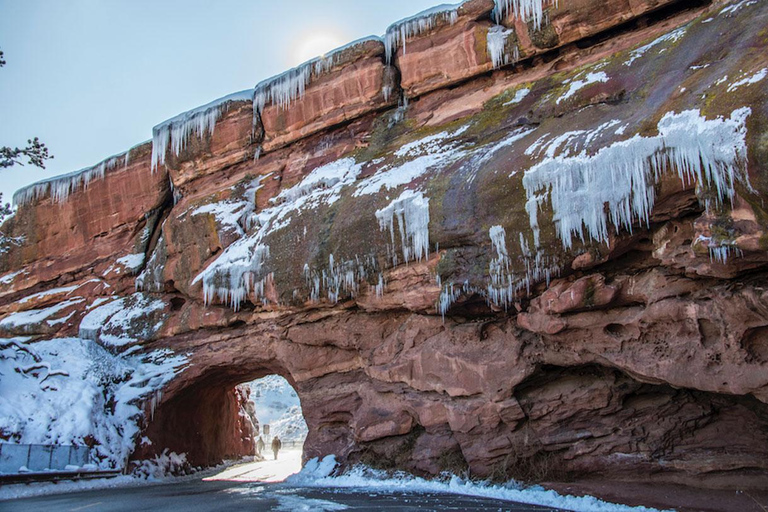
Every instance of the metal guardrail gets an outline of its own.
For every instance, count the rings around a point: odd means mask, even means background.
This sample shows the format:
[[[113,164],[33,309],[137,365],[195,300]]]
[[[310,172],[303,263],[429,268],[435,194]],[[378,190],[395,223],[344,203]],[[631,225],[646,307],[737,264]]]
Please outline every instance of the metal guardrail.
[[[23,467],[29,472],[42,471],[63,471],[74,466],[81,468],[91,462],[91,449],[85,446],[0,443],[0,473],[7,474],[20,474]]]

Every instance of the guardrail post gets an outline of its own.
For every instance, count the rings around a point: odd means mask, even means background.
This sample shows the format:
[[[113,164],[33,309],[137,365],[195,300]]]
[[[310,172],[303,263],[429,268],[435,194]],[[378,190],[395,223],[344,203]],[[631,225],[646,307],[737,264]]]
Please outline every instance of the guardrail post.
[[[26,465],[25,467],[29,470],[30,461],[31,453],[31,452],[32,444],[28,445],[28,453]]]

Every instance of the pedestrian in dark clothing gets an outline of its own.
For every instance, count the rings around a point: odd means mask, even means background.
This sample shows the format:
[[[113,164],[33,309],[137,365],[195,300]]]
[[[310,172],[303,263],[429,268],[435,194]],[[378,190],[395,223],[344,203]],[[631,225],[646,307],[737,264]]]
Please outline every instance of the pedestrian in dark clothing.
[[[274,454],[274,458],[276,461],[278,457],[278,453],[282,446],[282,444],[278,436],[274,436],[271,446]]]

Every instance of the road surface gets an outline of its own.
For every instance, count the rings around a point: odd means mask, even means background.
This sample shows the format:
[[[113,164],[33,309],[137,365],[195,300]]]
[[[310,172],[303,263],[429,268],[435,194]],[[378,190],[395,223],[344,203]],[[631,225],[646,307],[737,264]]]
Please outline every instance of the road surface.
[[[547,512],[555,509],[518,504],[506,501],[455,495],[357,489],[321,489],[292,486],[281,482],[289,475],[298,471],[301,466],[301,451],[281,453],[279,460],[235,465],[215,475],[200,479],[187,479],[165,484],[104,489],[5,501],[0,501],[0,509],[4,512],[29,512],[38,510],[76,512],[130,512],[149,511],[208,512],[241,510],[250,511],[353,511],[381,510],[386,511],[484,511]]]

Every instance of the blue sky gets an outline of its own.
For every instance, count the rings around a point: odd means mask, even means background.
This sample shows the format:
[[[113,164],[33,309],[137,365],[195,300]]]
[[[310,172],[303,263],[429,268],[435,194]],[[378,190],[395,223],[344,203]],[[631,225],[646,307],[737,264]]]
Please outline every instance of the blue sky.
[[[281,72],[313,56],[360,37],[383,34],[388,24],[436,5],[440,0],[325,0],[264,1],[255,0],[0,0],[0,45],[8,65],[0,69],[0,145],[20,146],[35,135],[47,144],[56,159],[49,161],[45,171],[25,165],[0,171],[0,189],[6,202],[17,188],[44,178],[84,168],[151,138],[152,127],[166,119],[230,93],[253,87],[258,81]]]

